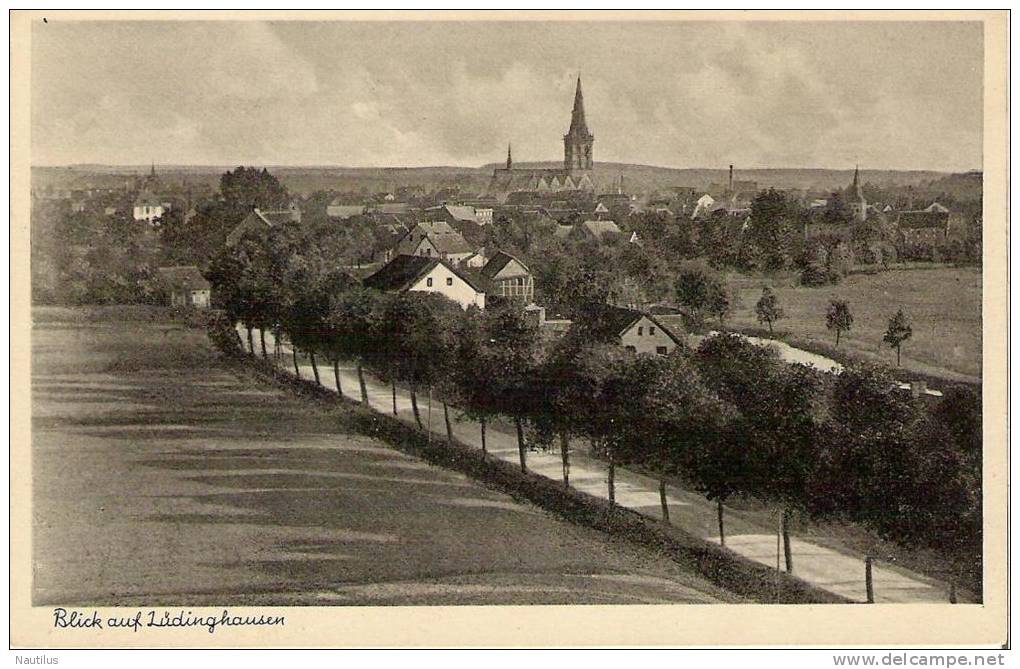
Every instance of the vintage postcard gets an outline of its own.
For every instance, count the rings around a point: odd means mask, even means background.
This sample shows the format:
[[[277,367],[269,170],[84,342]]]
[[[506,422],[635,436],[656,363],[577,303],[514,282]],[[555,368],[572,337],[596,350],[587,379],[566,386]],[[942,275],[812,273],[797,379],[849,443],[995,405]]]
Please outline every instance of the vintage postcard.
[[[127,12],[21,11],[11,14],[12,139],[11,644],[17,648],[236,647],[933,646],[1001,648],[1007,643],[1007,12]]]

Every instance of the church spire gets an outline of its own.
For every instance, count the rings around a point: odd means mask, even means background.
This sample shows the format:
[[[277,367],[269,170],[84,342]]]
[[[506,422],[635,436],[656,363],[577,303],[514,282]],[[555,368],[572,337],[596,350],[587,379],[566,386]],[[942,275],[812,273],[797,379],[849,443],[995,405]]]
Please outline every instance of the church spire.
[[[506,169],[512,169],[512,162],[511,145],[508,141],[508,148],[506,164]]]
[[[589,134],[586,124],[583,95],[580,75],[578,75],[577,80],[570,127],[569,134],[575,135],[586,136]]]
[[[150,177],[155,177],[156,175],[154,165],[154,161],[151,162],[150,173]]]

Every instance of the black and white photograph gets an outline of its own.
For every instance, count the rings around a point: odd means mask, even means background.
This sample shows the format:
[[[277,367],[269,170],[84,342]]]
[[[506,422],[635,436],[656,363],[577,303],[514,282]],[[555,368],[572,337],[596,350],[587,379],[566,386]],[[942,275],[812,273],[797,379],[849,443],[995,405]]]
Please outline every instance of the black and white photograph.
[[[1006,79],[988,74],[991,35],[1003,69],[1006,12],[846,16],[829,11],[789,20],[777,14],[577,15],[550,12],[523,19],[485,13],[209,15],[197,10],[172,16],[32,11],[11,35],[27,56],[11,101],[23,109],[23,216],[12,208],[11,235],[24,234],[25,356],[24,437],[12,450],[12,519],[23,542],[11,565],[45,645],[121,645],[138,636],[117,629],[116,615],[153,634],[169,627],[201,644],[241,632],[302,644],[295,616],[443,610],[552,615],[552,606],[658,607],[686,620],[752,609],[763,616],[811,611],[892,614],[909,624],[912,614],[999,615],[980,637],[1005,638],[1006,351],[1005,147],[985,140],[1004,137]],[[830,632],[799,627],[796,643],[825,644]],[[632,637],[606,630],[602,645]]]

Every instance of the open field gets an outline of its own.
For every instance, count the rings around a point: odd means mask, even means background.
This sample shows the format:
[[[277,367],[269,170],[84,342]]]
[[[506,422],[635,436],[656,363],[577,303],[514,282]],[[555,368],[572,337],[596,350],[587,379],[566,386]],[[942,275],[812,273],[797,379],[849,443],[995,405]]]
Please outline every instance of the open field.
[[[680,603],[734,601],[735,597],[659,554],[566,522],[452,472],[434,467],[353,430],[343,406],[329,411],[273,388],[253,387],[229,371],[213,354],[204,330],[158,320],[154,310],[137,309],[117,320],[115,311],[37,308],[33,315],[33,601],[35,605],[428,604]]]
[[[902,367],[907,370],[955,381],[979,382],[981,373],[982,312],[980,268],[933,267],[929,269],[906,269],[847,276],[840,285],[810,288],[796,285],[795,278],[773,279],[730,274],[727,281],[735,297],[735,307],[727,324],[739,328],[761,327],[755,314],[755,305],[765,284],[772,285],[787,316],[775,324],[776,336],[789,335],[797,339],[829,346],[834,345],[834,334],[826,329],[825,314],[831,298],[848,299],[854,315],[853,329],[841,337],[839,351],[895,366],[895,351],[881,340],[889,320],[901,307],[912,321],[913,337],[903,344]]]

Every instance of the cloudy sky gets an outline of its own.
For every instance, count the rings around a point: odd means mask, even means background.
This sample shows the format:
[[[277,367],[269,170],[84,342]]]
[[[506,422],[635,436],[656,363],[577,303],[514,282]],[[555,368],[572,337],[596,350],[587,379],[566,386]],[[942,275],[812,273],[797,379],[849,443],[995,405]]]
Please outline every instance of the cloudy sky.
[[[596,160],[683,167],[848,167],[961,170],[981,167],[983,33],[978,23],[575,23],[105,22],[52,22],[34,25],[32,36],[32,154],[34,164],[238,164],[370,166],[477,165],[502,160],[510,140],[516,160],[561,160],[576,75],[580,70]]]

